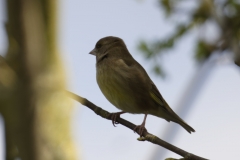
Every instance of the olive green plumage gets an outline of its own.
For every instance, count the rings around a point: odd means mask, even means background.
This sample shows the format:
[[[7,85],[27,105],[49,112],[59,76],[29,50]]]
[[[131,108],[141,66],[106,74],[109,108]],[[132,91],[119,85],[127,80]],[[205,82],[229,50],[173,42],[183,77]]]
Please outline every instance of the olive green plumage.
[[[178,123],[190,133],[196,131],[187,124],[171,109],[158,90],[144,69],[131,55],[122,39],[115,37],[105,37],[101,39],[97,42],[95,48],[89,53],[97,56],[96,57],[97,82],[102,92],[107,99],[115,106],[119,109],[125,112],[136,114],[140,114],[141,113],[146,115],[149,114],[162,118],[168,121],[172,121]]]

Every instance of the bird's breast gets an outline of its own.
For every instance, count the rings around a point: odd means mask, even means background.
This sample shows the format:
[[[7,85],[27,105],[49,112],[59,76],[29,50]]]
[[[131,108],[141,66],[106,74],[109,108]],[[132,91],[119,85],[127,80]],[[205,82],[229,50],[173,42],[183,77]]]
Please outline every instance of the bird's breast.
[[[105,65],[97,66],[97,82],[102,92],[107,99],[116,107],[126,112],[133,113],[142,113],[143,111],[138,106],[134,97],[135,95],[134,91],[129,86],[129,79],[124,70],[119,70],[121,69],[116,66],[106,65],[105,63]]]

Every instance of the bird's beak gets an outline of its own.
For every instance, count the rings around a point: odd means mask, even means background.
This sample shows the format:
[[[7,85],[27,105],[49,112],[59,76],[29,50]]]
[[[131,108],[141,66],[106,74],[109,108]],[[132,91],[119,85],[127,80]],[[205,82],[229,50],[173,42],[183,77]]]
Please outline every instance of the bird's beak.
[[[89,54],[95,55],[96,57],[96,49],[94,48]]]

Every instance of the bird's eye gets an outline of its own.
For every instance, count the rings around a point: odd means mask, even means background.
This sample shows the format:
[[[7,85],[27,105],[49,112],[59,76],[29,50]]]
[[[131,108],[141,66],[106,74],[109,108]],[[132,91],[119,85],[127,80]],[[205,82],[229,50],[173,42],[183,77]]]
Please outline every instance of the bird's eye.
[[[98,48],[101,48],[102,45],[101,44],[97,44],[96,47],[96,48],[100,49]]]

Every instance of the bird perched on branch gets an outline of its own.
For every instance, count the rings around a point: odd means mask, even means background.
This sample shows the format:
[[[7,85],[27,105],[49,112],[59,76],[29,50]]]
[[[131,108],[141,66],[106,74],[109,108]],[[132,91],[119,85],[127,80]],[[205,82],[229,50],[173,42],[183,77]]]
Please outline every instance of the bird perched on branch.
[[[108,36],[101,39],[97,42],[94,49],[89,53],[96,56],[97,82],[102,92],[107,99],[116,107],[123,111],[121,112],[112,113],[111,119],[114,126],[115,126],[117,117],[124,113],[141,114],[145,114],[144,119],[141,125],[137,126],[134,130],[139,132],[142,137],[145,126],[147,115],[150,114],[164,119],[169,122],[172,121],[179,124],[186,130],[190,133],[196,131],[181,119],[169,106],[160,93],[155,85],[150,78],[145,70],[132,56],[129,52],[123,40],[117,37]]]

